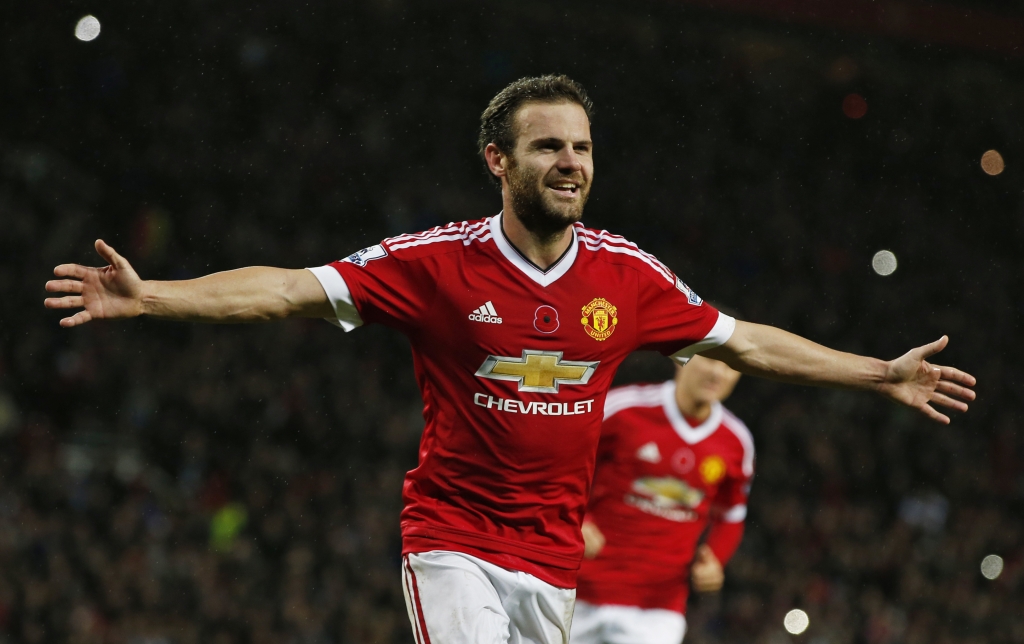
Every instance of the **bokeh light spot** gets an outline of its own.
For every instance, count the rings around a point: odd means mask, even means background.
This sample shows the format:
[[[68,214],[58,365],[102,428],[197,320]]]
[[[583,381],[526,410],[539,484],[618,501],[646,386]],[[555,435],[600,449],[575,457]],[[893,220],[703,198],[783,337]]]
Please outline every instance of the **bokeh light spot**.
[[[843,99],[842,108],[844,115],[852,119],[859,119],[866,115],[868,107],[865,98],[858,94],[854,93],[848,95]]]
[[[880,250],[873,256],[871,264],[874,271],[878,274],[884,276],[892,274],[897,269],[897,260],[895,256],[891,251],[885,250]]]
[[[999,577],[1003,570],[1004,566],[1004,561],[999,555],[988,555],[982,560],[980,568],[982,574],[986,579],[993,580]]]
[[[793,609],[786,614],[784,618],[784,627],[790,634],[798,635],[806,631],[809,625],[809,618],[806,612],[800,609]]]
[[[1004,171],[1005,167],[1004,159],[998,151],[994,150],[988,150],[981,156],[981,166],[984,172],[992,176],[999,175]]]
[[[75,29],[75,37],[82,41],[91,41],[98,37],[102,28],[97,18],[91,15],[86,15],[77,22]]]

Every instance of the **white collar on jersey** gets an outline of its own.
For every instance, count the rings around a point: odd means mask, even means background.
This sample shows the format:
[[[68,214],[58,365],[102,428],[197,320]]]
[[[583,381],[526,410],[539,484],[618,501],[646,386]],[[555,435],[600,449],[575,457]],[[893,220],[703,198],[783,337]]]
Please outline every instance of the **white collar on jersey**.
[[[504,233],[501,225],[502,213],[490,218],[489,222],[491,237],[502,254],[507,259],[523,273],[541,286],[545,287],[553,283],[565,274],[572,266],[578,253],[578,240],[575,225],[571,227],[573,238],[572,242],[566,253],[554,264],[545,271],[540,269],[529,261],[509,242]]]
[[[697,427],[691,427],[679,409],[675,396],[675,384],[672,379],[662,385],[662,403],[665,413],[677,434],[688,444],[696,444],[707,438],[721,425],[724,413],[722,405],[718,402],[713,403],[709,417]]]

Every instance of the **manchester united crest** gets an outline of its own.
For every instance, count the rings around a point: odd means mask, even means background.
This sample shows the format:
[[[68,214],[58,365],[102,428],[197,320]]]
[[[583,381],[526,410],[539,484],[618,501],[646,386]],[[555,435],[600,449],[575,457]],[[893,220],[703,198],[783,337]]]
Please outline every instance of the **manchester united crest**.
[[[713,485],[719,482],[726,475],[726,465],[723,459],[717,455],[711,455],[703,460],[699,467],[700,473],[706,484]]]
[[[617,308],[604,298],[596,298],[582,308],[582,315],[581,322],[586,332],[597,341],[603,341],[612,335],[618,322],[617,315]]]

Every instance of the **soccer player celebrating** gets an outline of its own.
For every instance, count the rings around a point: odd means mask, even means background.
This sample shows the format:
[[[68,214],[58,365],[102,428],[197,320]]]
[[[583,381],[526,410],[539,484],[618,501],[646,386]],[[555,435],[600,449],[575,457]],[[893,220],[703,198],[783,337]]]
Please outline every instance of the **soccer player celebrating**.
[[[754,444],[746,426],[719,403],[730,395],[741,375],[721,362],[695,355],[684,368],[677,366],[674,381],[613,389],[607,396],[594,481],[583,529],[586,551],[579,575],[571,644],[680,644],[686,630],[685,610],[690,578],[696,591],[719,591],[724,581],[723,567],[740,543],[754,461]],[[698,541],[710,523],[707,539],[698,549]]]
[[[293,317],[326,318],[347,331],[372,322],[392,326],[410,339],[426,424],[417,467],[406,476],[402,517],[405,586],[415,638],[422,643],[567,642],[577,571],[584,547],[580,531],[600,433],[605,396],[618,364],[635,349],[653,349],[682,362],[702,351],[745,373],[798,383],[871,390],[948,423],[930,402],[964,411],[973,396],[971,375],[925,361],[946,346],[946,337],[889,362],[835,351],[775,328],[737,321],[706,304],[662,263],[621,237],[579,224],[594,176],[589,99],[578,84],[562,75],[517,80],[494,97],[481,116],[479,148],[489,171],[500,185],[503,209],[498,215],[391,238],[323,267],[294,270],[253,266],[185,281],[142,281],[125,258],[99,239],[95,247],[108,266],[59,265],[46,289],[69,294],[45,300],[50,309],[83,309],[60,321],[69,328],[97,319],[145,316],[197,322],[251,322]]]

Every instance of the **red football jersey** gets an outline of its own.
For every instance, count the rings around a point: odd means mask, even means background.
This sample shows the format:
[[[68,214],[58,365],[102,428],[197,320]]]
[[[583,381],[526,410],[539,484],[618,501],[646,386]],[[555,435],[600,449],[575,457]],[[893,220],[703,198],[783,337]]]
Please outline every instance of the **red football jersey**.
[[[607,397],[597,464],[587,516],[603,533],[607,542],[596,558],[584,561],[579,572],[577,598],[595,604],[618,604],[684,612],[689,588],[689,568],[702,533],[711,521],[707,542],[724,566],[740,541],[753,468],[755,448],[748,428],[720,404],[715,404],[707,420],[693,428],[682,415],[675,400],[675,382],[614,388]]]
[[[530,573],[558,587],[573,588],[583,548],[580,530],[598,446],[605,396],[619,364],[632,351],[649,348],[682,359],[728,340],[736,323],[704,302],[660,262],[621,237],[575,225],[572,229],[574,239],[563,257],[545,271],[527,261],[504,236],[500,214],[483,220],[450,224],[421,233],[397,236],[330,265],[313,269],[335,307],[339,325],[348,330],[364,323],[381,323],[397,329],[409,337],[426,420],[417,467],[406,475],[401,522],[404,554],[443,549],[464,552],[506,568]]]

